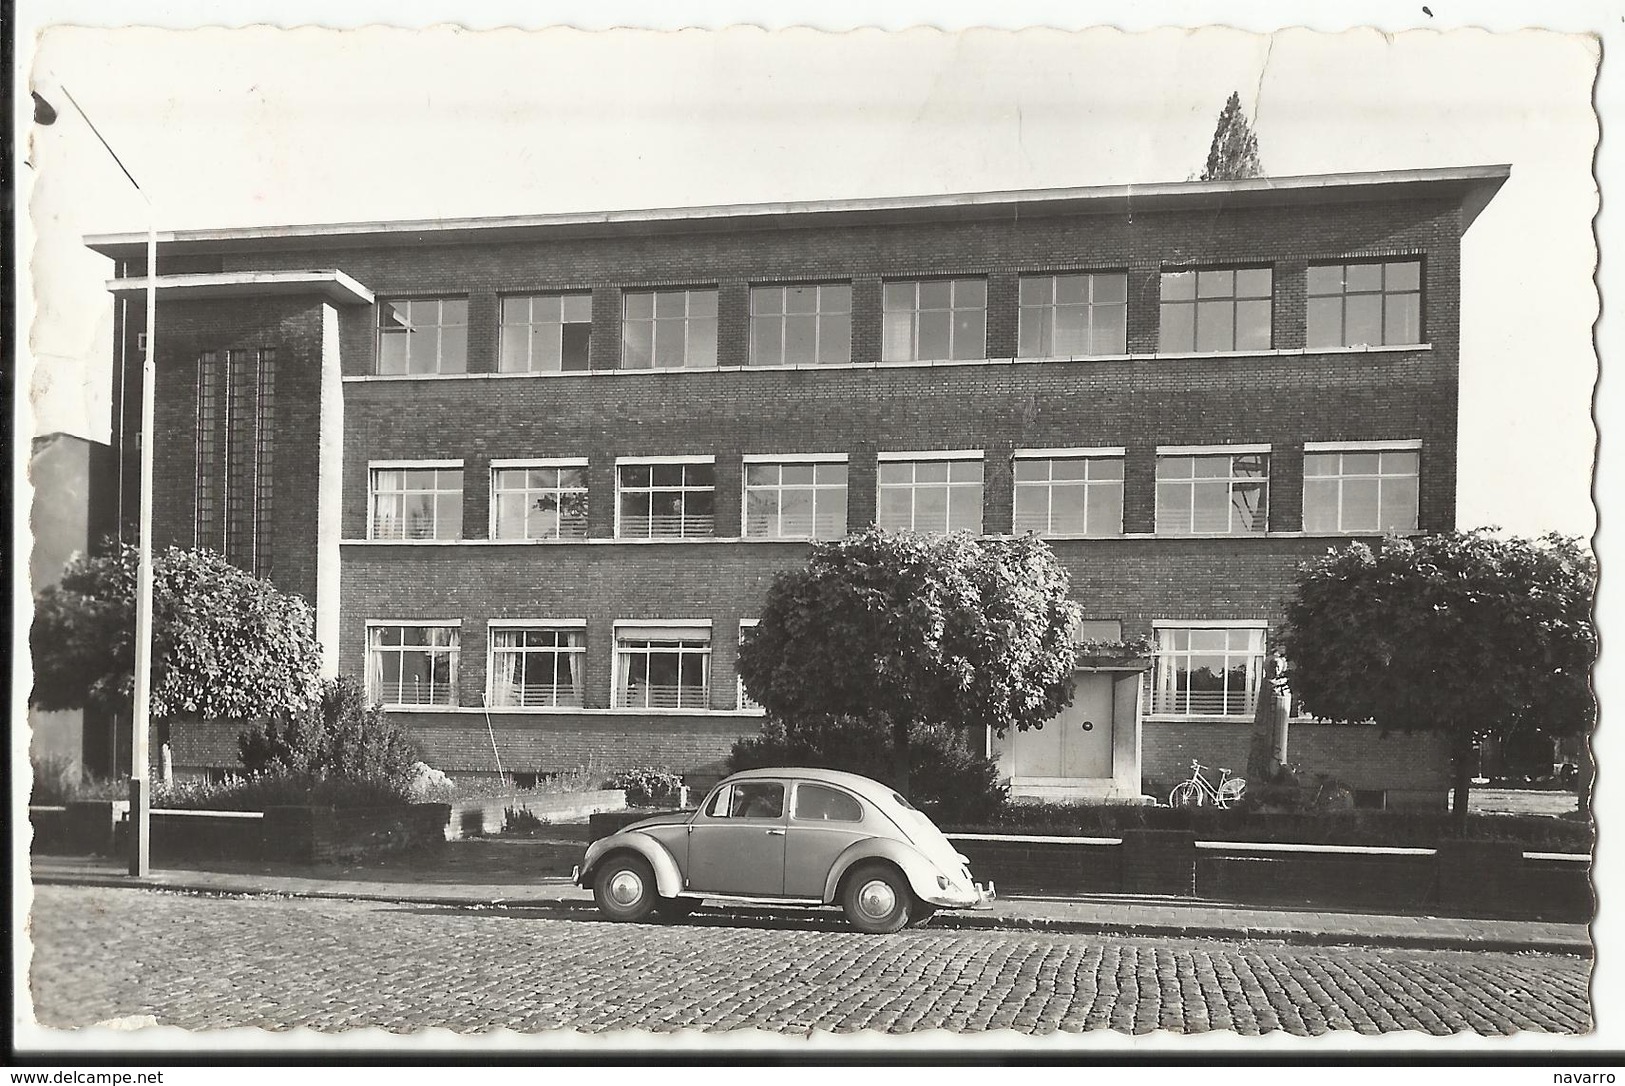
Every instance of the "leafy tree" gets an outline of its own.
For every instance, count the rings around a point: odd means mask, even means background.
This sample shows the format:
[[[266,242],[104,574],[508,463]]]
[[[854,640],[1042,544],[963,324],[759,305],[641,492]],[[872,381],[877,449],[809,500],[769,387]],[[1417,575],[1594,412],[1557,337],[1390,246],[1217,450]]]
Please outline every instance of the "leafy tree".
[[[910,782],[909,740],[921,726],[941,725],[960,732],[989,725],[999,732],[1039,727],[1071,702],[1077,606],[1067,599],[1068,579],[1047,546],[1037,539],[978,539],[962,534],[938,536],[868,529],[838,541],[815,544],[805,568],[779,574],[770,588],[757,625],[741,644],[739,667],[747,692],[773,717],[795,727],[846,716],[890,735],[897,787],[906,793]]]
[[[1588,679],[1598,648],[1591,610],[1596,580],[1595,560],[1576,539],[1550,534],[1537,539],[1502,538],[1484,529],[1411,539],[1386,538],[1376,550],[1357,542],[1300,567],[1295,598],[1288,605],[1282,643],[1292,663],[1292,687],[1309,713],[1336,721],[1372,721],[1385,730],[1436,729],[1450,736],[1454,765],[1453,807],[1458,826],[1465,826],[1475,735],[1510,735],[1534,727],[1550,734],[1584,733],[1592,726],[1596,707]]]
[[[788,725],[769,717],[758,735],[736,741],[728,761],[730,772],[762,767],[801,766],[832,769],[869,776],[903,790],[895,778],[896,758],[888,729],[876,729],[867,721],[847,716]],[[967,825],[988,823],[1002,810],[1008,800],[1009,784],[1001,779],[997,763],[965,742],[965,736],[942,725],[924,725],[913,730],[908,751],[911,777],[918,782],[908,795],[913,803],[939,822]]]
[[[1200,176],[1201,181],[1236,180],[1263,176],[1258,150],[1258,142],[1247,117],[1242,110],[1238,92],[1232,92],[1219,116],[1203,171]]]
[[[412,767],[422,757],[418,744],[388,719],[381,706],[368,703],[361,685],[347,676],[323,682],[318,698],[292,713],[263,720],[238,736],[240,760],[249,772],[382,784],[404,794],[412,776]]]
[[[190,716],[209,719],[241,719],[293,714],[309,703],[318,690],[319,651],[314,636],[314,616],[306,602],[230,564],[212,551],[171,548],[154,556],[152,712],[155,721]],[[109,712],[129,712],[134,686],[137,549],[129,543],[102,555],[74,557],[60,581],[38,597],[31,641],[35,678],[31,702],[42,710],[93,708]]]

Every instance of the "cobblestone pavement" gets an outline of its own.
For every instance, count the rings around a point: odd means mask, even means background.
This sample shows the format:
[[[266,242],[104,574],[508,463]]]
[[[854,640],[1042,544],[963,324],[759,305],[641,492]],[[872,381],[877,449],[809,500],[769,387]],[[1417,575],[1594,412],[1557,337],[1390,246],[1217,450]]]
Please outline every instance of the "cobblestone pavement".
[[[1587,959],[1552,955],[1375,949],[995,931],[913,931],[882,938],[852,932],[832,912],[791,919],[703,913],[681,924],[618,925],[522,909],[479,909],[282,898],[206,897],[143,890],[39,886],[31,919],[34,953],[30,988],[43,1025],[65,1027],[136,1015],[154,1015],[159,1024],[201,1029],[231,1026],[483,1030],[721,1030],[749,1027],[782,1033],[1010,1029],[1032,1034],[1090,1030],[1321,1034],[1332,1030],[1508,1033],[1519,1030],[1576,1033],[1590,1029]]]

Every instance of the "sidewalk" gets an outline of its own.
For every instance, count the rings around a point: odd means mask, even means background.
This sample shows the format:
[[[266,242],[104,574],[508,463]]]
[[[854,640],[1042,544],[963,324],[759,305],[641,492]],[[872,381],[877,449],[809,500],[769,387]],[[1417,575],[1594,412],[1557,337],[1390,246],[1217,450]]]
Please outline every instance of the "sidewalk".
[[[481,840],[452,843],[432,854],[387,857],[364,864],[332,865],[220,861],[177,861],[157,865],[146,879],[131,879],[123,861],[102,857],[35,856],[30,866],[35,884],[134,887],[196,893],[273,895],[472,907],[522,908],[588,916],[594,912],[590,891],[571,886],[568,872],[581,853],[580,842],[561,840]],[[943,911],[932,920],[931,929],[1029,930],[1134,936],[1272,940],[1300,944],[1514,952],[1525,951],[1587,956],[1593,952],[1588,930],[1583,924],[1277,909],[1180,899],[1111,895],[1065,896],[1015,893],[997,900],[990,911]],[[728,910],[763,917],[800,911],[766,906]]]

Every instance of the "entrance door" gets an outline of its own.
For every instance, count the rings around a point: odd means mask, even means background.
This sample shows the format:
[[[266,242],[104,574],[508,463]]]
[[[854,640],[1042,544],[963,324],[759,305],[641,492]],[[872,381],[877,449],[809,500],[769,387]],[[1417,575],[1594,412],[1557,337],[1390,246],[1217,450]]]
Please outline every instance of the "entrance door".
[[[1061,734],[1061,776],[1072,778],[1104,778],[1113,776],[1112,744],[1113,734],[1112,692],[1113,684],[1109,675],[1093,674],[1081,677],[1076,685],[1073,703],[1045,728],[1057,727]]]

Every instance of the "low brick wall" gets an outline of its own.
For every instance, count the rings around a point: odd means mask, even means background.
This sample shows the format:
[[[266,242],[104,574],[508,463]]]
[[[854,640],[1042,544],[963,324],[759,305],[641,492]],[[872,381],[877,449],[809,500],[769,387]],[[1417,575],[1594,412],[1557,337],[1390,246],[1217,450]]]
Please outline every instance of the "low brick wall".
[[[1369,852],[1259,851],[1227,848],[1221,843],[1206,843],[1196,855],[1196,884],[1201,897],[1216,900],[1287,906],[1310,906],[1376,910],[1415,909],[1433,902],[1435,860],[1431,850]]]
[[[544,822],[577,821],[599,813],[624,810],[626,806],[625,790],[607,789],[573,793],[525,795],[456,801],[450,805],[450,819],[444,835],[450,840],[500,833],[503,827],[506,808],[520,807]]]
[[[969,866],[977,881],[993,880],[1000,889],[1057,891],[1071,893],[1116,893],[1121,889],[1121,849],[1114,839],[1014,838],[954,834],[948,836],[958,851],[969,859]]]

